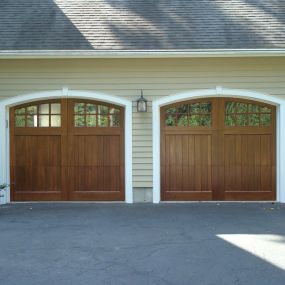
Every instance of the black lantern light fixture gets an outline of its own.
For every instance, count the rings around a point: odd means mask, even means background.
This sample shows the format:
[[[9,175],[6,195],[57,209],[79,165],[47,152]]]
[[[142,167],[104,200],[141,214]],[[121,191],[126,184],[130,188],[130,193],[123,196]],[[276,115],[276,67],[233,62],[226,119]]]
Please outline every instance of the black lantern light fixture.
[[[139,99],[137,101],[137,112],[147,112],[147,101],[143,96],[143,92],[141,89],[141,95]]]

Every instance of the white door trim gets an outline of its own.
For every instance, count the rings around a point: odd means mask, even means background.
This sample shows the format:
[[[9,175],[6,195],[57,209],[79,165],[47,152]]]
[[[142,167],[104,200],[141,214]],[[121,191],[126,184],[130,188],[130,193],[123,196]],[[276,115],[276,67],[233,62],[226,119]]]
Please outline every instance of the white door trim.
[[[0,101],[0,157],[1,164],[0,171],[0,183],[5,182],[10,185],[10,175],[9,134],[9,126],[6,128],[6,123],[9,119],[9,108],[16,105],[39,100],[59,98],[77,98],[97,100],[122,106],[125,110],[125,187],[125,203],[133,203],[132,178],[132,102],[125,99],[96,92],[90,91],[80,91],[70,90],[67,88],[62,88],[62,90],[33,93],[27,94],[6,99],[7,100]],[[10,202],[10,189],[8,188],[4,202]]]
[[[160,194],[160,108],[165,105],[181,101],[189,100],[197,98],[210,97],[232,97],[250,99],[274,105],[277,107],[277,123],[276,130],[277,138],[276,136],[277,146],[277,162],[277,201],[285,203],[285,125],[285,100],[262,93],[247,90],[229,89],[218,86],[214,89],[198,90],[180,93],[158,99],[158,100],[153,101],[152,107],[153,115],[153,203],[159,203],[161,199]]]

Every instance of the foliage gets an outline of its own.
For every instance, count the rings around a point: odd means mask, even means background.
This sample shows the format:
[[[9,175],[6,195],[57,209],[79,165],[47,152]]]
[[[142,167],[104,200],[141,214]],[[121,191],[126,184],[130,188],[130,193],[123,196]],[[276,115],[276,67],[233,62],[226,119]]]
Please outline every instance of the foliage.
[[[5,183],[1,184],[0,185],[0,190],[6,190],[9,185]]]
[[[272,120],[271,113],[271,109],[265,106],[261,106],[253,104],[240,103],[232,102],[226,102],[226,110],[225,125],[228,126],[270,126]]]
[[[180,105],[176,107],[171,107],[166,110],[166,117],[165,122],[167,126],[185,126],[183,127],[192,126],[211,126],[211,107],[212,109],[211,103],[205,102],[199,102],[201,103],[186,104]]]

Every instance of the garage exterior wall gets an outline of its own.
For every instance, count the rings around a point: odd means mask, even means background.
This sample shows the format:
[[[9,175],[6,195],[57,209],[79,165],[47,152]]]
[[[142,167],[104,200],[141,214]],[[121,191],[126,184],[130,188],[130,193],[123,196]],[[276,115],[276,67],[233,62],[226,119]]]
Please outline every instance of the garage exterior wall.
[[[151,189],[153,185],[152,168],[152,101],[172,94],[203,89],[212,89],[218,86],[231,89],[243,89],[260,92],[281,98],[285,98],[285,58],[222,58],[200,59],[85,59],[9,60],[0,60],[0,101],[15,96],[44,91],[60,90],[64,87],[74,91],[92,91],[120,97],[133,102],[133,188]],[[136,102],[142,88],[145,98],[149,101],[148,113],[136,113]]]

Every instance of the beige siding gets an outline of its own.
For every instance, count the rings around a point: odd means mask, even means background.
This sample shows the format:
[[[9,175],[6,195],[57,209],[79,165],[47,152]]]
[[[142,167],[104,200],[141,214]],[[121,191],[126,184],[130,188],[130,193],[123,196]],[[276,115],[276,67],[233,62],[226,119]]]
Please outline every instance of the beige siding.
[[[152,187],[152,127],[151,102],[147,114],[140,114],[136,112],[136,100],[140,94],[140,89],[144,90],[145,97],[150,101],[172,94],[189,90],[214,88],[218,85],[224,87],[259,91],[278,96],[285,96],[285,58],[246,58],[218,59],[143,59],[139,60],[129,59],[108,60],[104,59],[42,60],[0,60],[0,99],[32,92],[61,89],[64,85],[73,90],[92,90],[126,98],[133,102],[133,171],[134,187]]]

